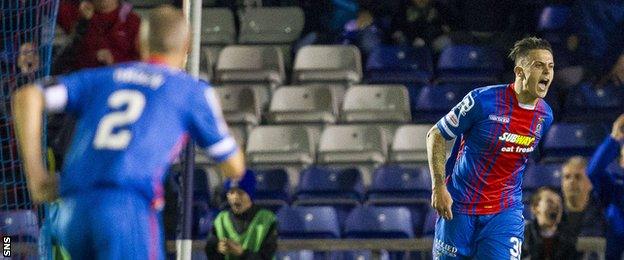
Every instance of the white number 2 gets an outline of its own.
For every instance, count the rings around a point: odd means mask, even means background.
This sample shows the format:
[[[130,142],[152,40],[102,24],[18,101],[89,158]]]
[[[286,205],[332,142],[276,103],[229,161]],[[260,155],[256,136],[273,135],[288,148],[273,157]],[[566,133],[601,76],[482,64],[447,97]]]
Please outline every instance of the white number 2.
[[[126,148],[132,138],[131,130],[121,129],[114,133],[112,131],[116,128],[128,125],[136,122],[141,115],[145,105],[145,97],[141,92],[134,90],[118,90],[111,94],[111,95],[108,99],[108,106],[112,109],[118,109],[127,106],[124,110],[112,112],[104,116],[99,123],[93,143],[96,149],[100,149],[121,150]]]
[[[509,241],[513,244],[513,248],[509,249],[511,255],[510,259],[513,260],[519,260],[521,255],[522,243],[522,242],[519,238],[515,237],[511,237]]]

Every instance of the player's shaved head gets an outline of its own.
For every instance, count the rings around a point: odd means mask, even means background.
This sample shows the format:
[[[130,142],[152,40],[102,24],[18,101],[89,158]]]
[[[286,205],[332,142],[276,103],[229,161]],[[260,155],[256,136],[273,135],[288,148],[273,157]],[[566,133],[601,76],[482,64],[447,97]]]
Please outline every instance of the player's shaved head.
[[[528,37],[523,39],[516,42],[510,52],[508,56],[517,65],[526,58],[531,50],[548,50],[552,55],[552,48],[549,42],[543,39],[535,37]]]
[[[149,13],[148,18],[142,21],[141,38],[143,46],[152,54],[156,53],[159,54],[184,53],[188,50],[190,35],[189,27],[185,17],[182,11],[169,5],[165,5],[152,9]]]

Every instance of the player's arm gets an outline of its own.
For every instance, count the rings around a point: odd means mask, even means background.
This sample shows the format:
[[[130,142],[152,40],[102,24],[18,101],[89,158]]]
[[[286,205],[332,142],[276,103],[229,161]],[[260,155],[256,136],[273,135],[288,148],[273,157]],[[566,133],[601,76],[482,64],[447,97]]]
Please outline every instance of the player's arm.
[[[447,189],[445,181],[446,142],[437,126],[433,126],[427,134],[427,148],[428,160],[432,183],[432,193],[431,206],[439,213],[437,214],[447,219],[452,219],[452,213],[451,208],[453,201]]]
[[[447,189],[445,181],[446,171],[445,167],[446,159],[446,140],[450,140],[459,136],[472,126],[475,121],[479,118],[480,112],[480,108],[476,101],[477,91],[472,91],[458,104],[434,126],[430,130],[427,135],[427,148],[428,160],[432,183],[432,197],[431,204],[438,214],[446,219],[452,219],[452,205],[453,201],[451,196]]]
[[[213,89],[208,86],[202,84],[200,88],[201,92],[191,95],[190,117],[191,133],[201,147],[212,160],[216,162],[222,174],[226,177],[238,180],[244,175],[245,169],[244,157],[234,139],[229,133],[228,127],[222,115],[222,111]]]
[[[32,85],[26,85],[15,92],[12,98],[13,115],[14,119],[18,144],[27,179],[28,190],[34,203],[39,203],[53,201],[58,197],[57,181],[54,175],[48,175],[42,156],[42,126],[43,114],[45,107],[45,100],[43,91],[38,86]]]
[[[599,194],[605,191],[601,187],[607,186],[609,181],[608,174],[606,170],[608,165],[616,159],[620,151],[621,147],[620,143],[624,141],[624,114],[621,114],[613,124],[611,133],[596,150],[588,164],[587,169],[587,174],[592,184]]]

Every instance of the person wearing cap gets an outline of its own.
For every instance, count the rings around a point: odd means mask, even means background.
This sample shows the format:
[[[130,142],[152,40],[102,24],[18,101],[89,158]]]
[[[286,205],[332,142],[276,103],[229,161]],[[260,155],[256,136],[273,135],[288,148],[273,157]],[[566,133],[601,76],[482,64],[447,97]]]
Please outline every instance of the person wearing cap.
[[[253,204],[256,182],[254,173],[248,169],[241,180],[237,182],[229,180],[225,182],[224,187],[229,208],[220,212],[215,219],[213,223],[212,231],[209,237],[205,248],[208,259],[273,259],[277,249],[277,241],[278,235],[276,217],[272,212],[261,208]]]

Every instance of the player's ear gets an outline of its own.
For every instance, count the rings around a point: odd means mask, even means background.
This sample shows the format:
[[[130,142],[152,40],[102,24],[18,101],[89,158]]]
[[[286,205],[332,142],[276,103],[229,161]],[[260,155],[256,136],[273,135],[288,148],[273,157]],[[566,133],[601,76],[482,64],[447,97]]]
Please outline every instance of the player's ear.
[[[514,73],[516,76],[517,77],[523,78],[525,77],[523,69],[519,64],[516,64],[514,68]]]

